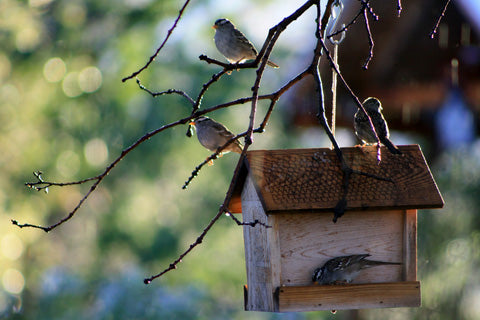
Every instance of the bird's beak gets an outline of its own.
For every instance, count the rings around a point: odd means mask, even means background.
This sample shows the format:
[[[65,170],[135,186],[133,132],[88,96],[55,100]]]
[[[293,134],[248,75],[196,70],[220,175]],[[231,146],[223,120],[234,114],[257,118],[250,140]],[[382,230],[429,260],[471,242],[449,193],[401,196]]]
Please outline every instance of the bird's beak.
[[[215,25],[212,25],[213,30],[214,29],[215,29],[219,28]]]
[[[195,125],[195,123],[196,122],[192,121],[188,124],[191,125]]]

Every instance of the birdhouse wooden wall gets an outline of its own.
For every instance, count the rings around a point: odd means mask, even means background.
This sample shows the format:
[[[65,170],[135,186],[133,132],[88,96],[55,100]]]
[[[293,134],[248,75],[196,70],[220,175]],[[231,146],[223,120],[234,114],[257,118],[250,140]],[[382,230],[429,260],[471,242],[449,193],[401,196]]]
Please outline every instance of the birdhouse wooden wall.
[[[342,195],[342,173],[335,153],[329,149],[263,150],[248,152],[240,178],[237,182],[234,196],[228,206],[232,213],[242,212],[244,222],[259,221],[269,226],[244,226],[244,234],[247,280],[245,288],[245,310],[275,312],[352,309],[383,307],[414,307],[420,305],[420,283],[417,279],[416,243],[417,229],[417,208],[443,207],[443,201],[418,146],[401,146],[402,155],[392,155],[382,147],[382,161],[377,164],[375,148],[346,148],[342,150],[347,162],[353,169],[383,178],[381,180],[355,173],[350,180],[347,198],[347,211],[336,223],[332,223],[333,209]],[[339,256],[369,253],[369,259],[403,263],[399,265],[379,266],[363,270],[350,285],[317,285],[312,283],[312,272],[331,258]]]

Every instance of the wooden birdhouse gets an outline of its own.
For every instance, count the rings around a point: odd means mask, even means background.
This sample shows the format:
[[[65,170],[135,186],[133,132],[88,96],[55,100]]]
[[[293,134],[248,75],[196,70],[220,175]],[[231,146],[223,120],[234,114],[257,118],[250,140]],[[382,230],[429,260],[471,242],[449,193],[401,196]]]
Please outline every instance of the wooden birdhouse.
[[[343,194],[343,176],[336,153],[329,149],[260,150],[248,152],[228,208],[233,213],[242,213],[244,222],[259,221],[268,226],[244,226],[244,234],[247,280],[245,288],[245,310],[278,312],[374,308],[389,307],[417,307],[421,305],[420,283],[417,279],[417,208],[442,208],[443,201],[418,145],[400,146],[403,155],[391,155],[385,147],[381,149],[382,160],[378,165],[375,147],[342,149],[346,162],[354,169],[372,176],[353,174],[348,185],[346,212],[336,223],[332,222],[333,210]],[[400,262],[401,265],[379,266],[363,270],[350,284],[320,285],[312,283],[312,275],[315,269],[333,257],[369,253],[372,260]]]

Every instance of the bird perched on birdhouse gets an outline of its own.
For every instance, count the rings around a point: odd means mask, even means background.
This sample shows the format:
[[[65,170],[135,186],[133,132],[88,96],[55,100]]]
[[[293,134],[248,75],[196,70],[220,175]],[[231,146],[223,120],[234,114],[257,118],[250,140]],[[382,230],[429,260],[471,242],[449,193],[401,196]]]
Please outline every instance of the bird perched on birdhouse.
[[[380,142],[385,145],[392,154],[401,154],[400,150],[397,148],[389,138],[390,135],[388,125],[383,115],[381,103],[377,98],[369,97],[362,104],[371,119],[377,135]],[[363,110],[359,108],[354,117],[354,123],[355,133],[359,140],[360,140],[365,144],[373,144],[378,142],[374,132],[371,127],[369,119]]]

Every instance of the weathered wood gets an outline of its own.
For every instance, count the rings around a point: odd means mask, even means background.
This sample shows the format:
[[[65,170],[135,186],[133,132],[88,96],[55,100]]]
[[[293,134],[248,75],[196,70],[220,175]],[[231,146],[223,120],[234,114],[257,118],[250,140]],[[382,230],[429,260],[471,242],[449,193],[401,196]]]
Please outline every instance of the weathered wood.
[[[253,176],[256,188],[261,195],[265,211],[270,214],[287,210],[298,211],[321,210],[332,210],[342,196],[342,172],[337,158],[333,150],[324,148],[320,149],[262,150],[248,151],[242,177],[238,181],[234,195],[228,206],[231,212],[241,212],[241,205],[238,200],[247,172]],[[438,208],[443,206],[443,200],[418,145],[399,146],[403,155],[393,155],[382,147],[382,161],[377,164],[375,147],[354,148],[341,148],[347,162],[353,169],[392,180],[384,181],[356,174],[351,177],[347,198],[348,205],[347,210],[381,209],[401,209]]]
[[[242,193],[243,213],[243,222],[251,222],[257,220],[272,227],[268,228],[258,225],[255,228],[247,225],[243,228],[244,233],[245,255],[246,264],[248,293],[245,306],[246,310],[257,311],[278,311],[278,306],[277,301],[274,297],[274,293],[277,287],[280,286],[280,258],[278,234],[278,228],[276,225],[277,218],[273,216],[268,217],[264,212],[251,178],[247,177],[244,189]]]
[[[276,217],[278,229],[281,259],[281,269],[280,284],[285,285],[291,285],[300,286],[313,284],[311,278],[314,270],[332,258],[345,255],[369,253],[372,260],[376,260],[402,263],[402,265],[379,266],[363,270],[353,282],[358,283],[393,282],[406,280],[402,277],[405,273],[404,250],[404,220],[405,212],[400,210],[386,212],[370,211],[359,212],[354,215],[345,215],[340,221],[335,224],[331,222],[331,213],[303,214],[290,214],[286,213],[271,215]]]
[[[302,311],[327,310],[357,309],[372,308],[403,307],[417,307],[421,305],[420,283],[416,281],[410,282],[383,283],[369,284],[357,284],[322,286],[283,286],[278,289],[279,308],[279,312]]]
[[[259,221],[272,228],[244,226],[245,253],[247,274],[247,284],[245,292],[245,310],[274,312],[393,307],[415,307],[420,305],[420,284],[417,279],[417,208],[442,207],[443,201],[421,152],[418,146],[401,146],[402,155],[392,155],[382,147],[382,161],[378,165],[375,147],[343,149],[346,161],[355,170],[390,179],[385,181],[354,174],[351,178],[347,197],[349,214],[345,214],[336,224],[331,221],[333,208],[342,196],[342,174],[335,153],[329,149],[263,150],[249,151],[234,191],[234,196],[228,205],[230,212],[243,212],[243,222]],[[362,270],[352,284],[337,286],[313,286],[311,278],[314,270],[334,256],[369,253],[372,260],[398,262],[402,265],[384,265]]]
[[[405,265],[404,272],[404,281],[417,281],[417,210],[406,210],[404,228],[405,228],[404,237],[404,261]]]

